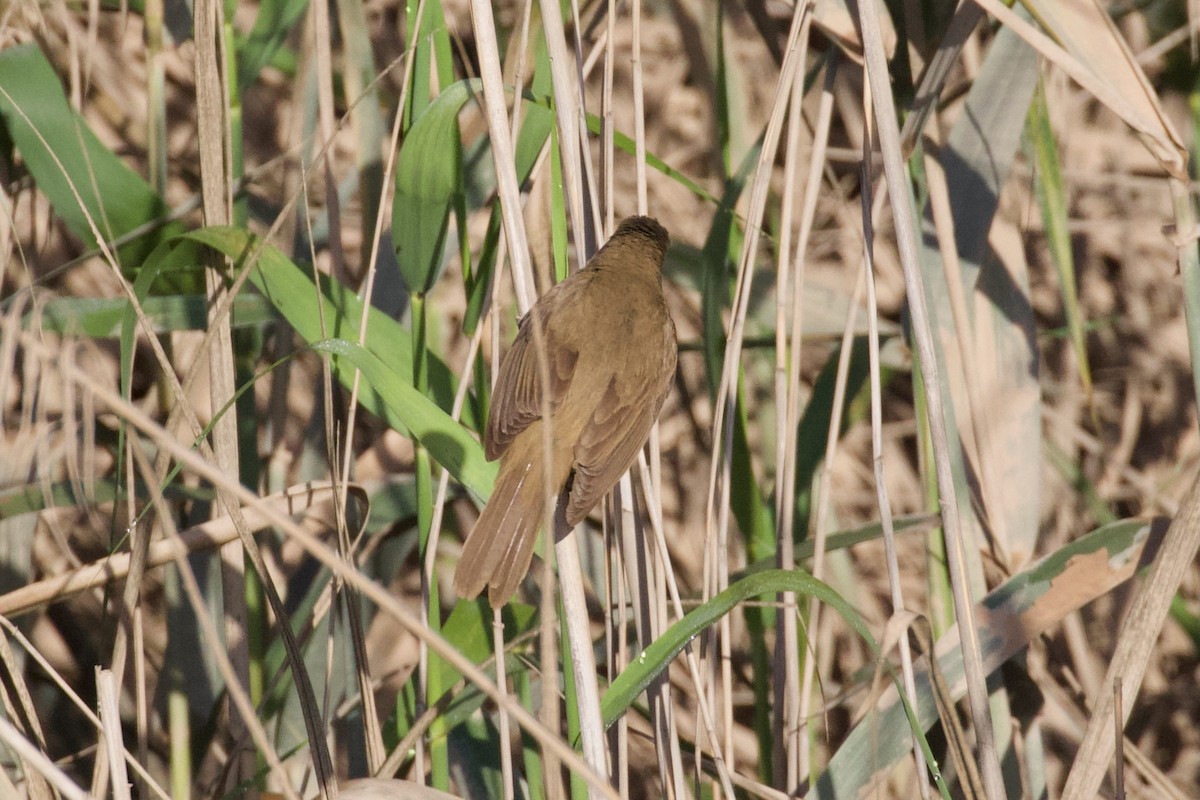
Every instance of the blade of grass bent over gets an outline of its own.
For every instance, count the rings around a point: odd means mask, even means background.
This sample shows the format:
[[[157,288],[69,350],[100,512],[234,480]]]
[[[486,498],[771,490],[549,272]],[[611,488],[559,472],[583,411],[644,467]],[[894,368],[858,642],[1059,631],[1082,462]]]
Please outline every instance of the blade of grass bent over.
[[[605,726],[610,726],[625,712],[654,676],[666,668],[691,640],[702,633],[742,602],[750,598],[785,591],[815,597],[835,609],[874,650],[875,640],[861,617],[839,594],[827,585],[801,570],[766,569],[743,577],[706,602],[690,611],[650,645],[612,682],[603,696],[601,706]]]
[[[1162,541],[1164,524],[1135,521],[1123,521],[1097,529],[1026,568],[992,591],[976,608],[985,668],[991,674],[1039,635],[1082,606],[1107,593],[1130,578]],[[893,686],[889,688],[851,731],[813,787],[809,797],[818,800],[857,797],[881,775],[908,754],[908,724]],[[937,643],[939,667],[949,685],[952,698],[958,701],[965,692],[962,658],[958,643],[958,628],[951,628]],[[938,720],[925,655],[918,666],[917,680],[918,700],[916,714],[926,728]]]

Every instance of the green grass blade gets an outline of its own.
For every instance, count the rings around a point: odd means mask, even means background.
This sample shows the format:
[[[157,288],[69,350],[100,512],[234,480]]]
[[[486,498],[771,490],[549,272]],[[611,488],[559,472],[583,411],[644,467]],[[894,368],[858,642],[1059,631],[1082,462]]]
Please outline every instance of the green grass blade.
[[[437,281],[446,262],[445,245],[449,219],[462,191],[462,149],[458,125],[458,114],[478,88],[479,81],[460,81],[446,88],[417,118],[402,145],[397,159],[392,220],[392,236],[400,272],[410,290],[422,294],[428,292]]]
[[[746,576],[687,614],[647,647],[610,685],[601,702],[602,717],[606,726],[611,726],[655,677],[661,673],[688,643],[745,600],[787,591],[808,597],[814,597],[837,611],[874,650],[876,646],[874,638],[859,614],[832,588],[803,571],[772,569]]]
[[[183,239],[212,247],[235,259],[244,259],[257,251],[257,261],[251,268],[249,279],[304,340],[311,343],[325,338],[357,337],[363,305],[354,292],[325,276],[321,277],[320,293],[316,290],[310,277],[277,249],[246,232],[235,228],[214,227],[191,232]],[[411,386],[414,378],[411,336],[402,326],[372,306],[368,311],[368,341],[370,351],[385,359],[392,370]],[[456,380],[444,362],[430,354],[428,368],[430,396],[442,410],[452,408]],[[400,424],[378,391],[370,386],[360,386],[359,400],[364,408],[394,423]],[[474,403],[464,406],[463,425],[478,430],[478,422],[473,412]],[[352,370],[335,370],[335,374],[347,387],[352,377]],[[186,261],[191,254],[177,246],[170,257]],[[322,332],[321,314],[315,302],[319,296],[324,305],[323,311],[327,334]]]
[[[408,36],[408,46],[415,49],[413,67],[404,120],[404,130],[408,130],[431,102],[431,55],[433,59],[439,86],[444,89],[450,85],[453,75],[448,32],[441,0],[424,0],[424,9],[421,15],[419,30],[412,29],[417,20],[419,0],[408,0],[405,7]]]
[[[702,287],[702,333],[710,394],[714,399],[722,371],[725,337],[722,313],[730,301],[729,268],[731,253],[736,254],[740,248],[740,238],[735,211],[738,200],[755,165],[760,146],[756,146],[743,162],[738,173],[726,182],[725,190],[715,214],[702,251],[703,282]]]
[[[293,29],[303,16],[308,7],[308,0],[262,0],[253,28],[238,48],[238,86],[249,87],[264,67],[271,63]]]
[[[120,337],[123,318],[130,309],[130,301],[120,298],[64,297],[50,300],[43,306],[37,323],[42,331],[62,334],[81,335],[96,339]],[[206,298],[200,295],[165,295],[144,298],[142,307],[155,332],[160,333],[189,330],[206,330],[208,325],[206,317]],[[232,305],[232,328],[256,327],[280,319],[273,307],[260,295],[243,294],[235,298]],[[22,321],[23,327],[27,330],[34,322],[33,314],[27,312]]]
[[[43,54],[32,43],[0,50],[0,116],[28,171],[71,232],[90,249],[99,245],[88,223],[89,217],[107,242],[149,222],[165,217],[170,210],[149,184],[100,142],[84,121],[69,106],[60,81]],[[135,270],[159,242],[184,230],[180,223],[168,223],[120,247],[115,255],[125,270]]]
[[[1059,277],[1059,288],[1071,344],[1075,354],[1082,384],[1088,396],[1092,395],[1092,381],[1085,342],[1086,322],[1080,305],[1075,274],[1075,264],[1070,234],[1067,227],[1068,219],[1066,194],[1058,152],[1057,140],[1051,127],[1044,85],[1040,81],[1029,111],[1026,134],[1035,165],[1035,183],[1049,251]]]
[[[337,360],[345,360],[360,370],[368,383],[381,394],[392,413],[388,418],[398,420],[453,477],[482,499],[490,495],[497,469],[496,465],[486,460],[479,442],[462,426],[411,385],[375,354],[354,343],[339,338],[314,342],[313,349],[331,354]]]
[[[795,485],[790,489],[797,494],[793,532],[795,541],[800,542],[807,538],[813,480],[824,457],[831,418],[841,347],[832,349],[813,386],[812,392],[798,425],[795,477]],[[869,375],[868,343],[865,337],[855,337],[852,346],[845,389],[841,433],[845,432],[854,420],[850,410],[855,400],[865,389]]]

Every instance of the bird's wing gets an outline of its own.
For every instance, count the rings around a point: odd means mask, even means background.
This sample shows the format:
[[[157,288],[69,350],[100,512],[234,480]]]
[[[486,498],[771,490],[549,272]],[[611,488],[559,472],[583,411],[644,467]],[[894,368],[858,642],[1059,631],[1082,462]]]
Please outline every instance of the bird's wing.
[[[536,314],[540,322],[549,376],[548,388],[551,412],[560,404],[572,379],[579,354],[570,337],[558,330],[549,311],[556,311],[555,318],[562,319],[561,309],[574,303],[581,295],[582,285],[578,282],[565,282],[553,287],[521,321],[513,344],[502,360],[495,386],[484,439],[485,453],[489,460],[494,460],[503,454],[517,435],[542,415],[542,376],[539,366],[538,349],[531,319]]]
[[[674,366],[673,357],[663,371],[644,375],[624,396],[618,391],[616,378],[610,382],[575,448],[575,475],[566,512],[566,520],[573,525],[578,524],[613,486],[632,463],[647,437],[665,398]]]

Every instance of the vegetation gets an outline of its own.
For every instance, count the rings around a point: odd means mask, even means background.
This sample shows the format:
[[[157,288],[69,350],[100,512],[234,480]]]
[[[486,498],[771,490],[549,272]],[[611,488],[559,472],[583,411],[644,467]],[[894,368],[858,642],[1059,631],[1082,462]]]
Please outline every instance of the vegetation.
[[[4,459],[0,467],[0,795],[176,797],[415,797],[418,784],[465,797],[857,797],[1198,796],[1198,581],[1200,278],[1191,165],[1198,100],[1194,19],[1166,0],[1103,9],[1088,2],[857,4],[452,2],[440,0],[162,4],[154,2],[0,5],[0,394]],[[681,346],[676,384],[641,461],[588,523],[552,547],[504,610],[452,595],[454,559],[496,475],[478,443],[498,358],[535,295],[585,261],[624,215],[653,214],[672,232],[665,278]]]

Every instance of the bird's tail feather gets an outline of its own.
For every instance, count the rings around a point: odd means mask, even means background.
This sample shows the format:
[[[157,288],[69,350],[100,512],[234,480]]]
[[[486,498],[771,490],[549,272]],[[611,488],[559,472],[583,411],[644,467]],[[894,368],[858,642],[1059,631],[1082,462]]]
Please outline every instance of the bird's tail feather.
[[[459,597],[476,597],[487,585],[491,605],[497,609],[506,602],[528,570],[537,533],[544,515],[542,467],[540,459],[533,459],[525,471],[501,470],[492,495],[467,539],[455,572],[454,587]]]

